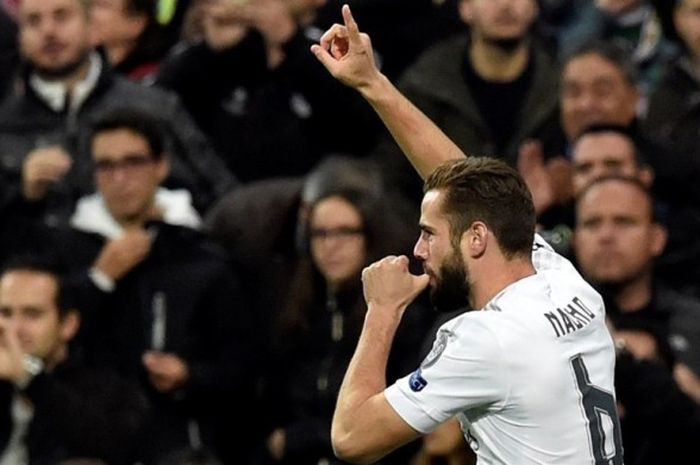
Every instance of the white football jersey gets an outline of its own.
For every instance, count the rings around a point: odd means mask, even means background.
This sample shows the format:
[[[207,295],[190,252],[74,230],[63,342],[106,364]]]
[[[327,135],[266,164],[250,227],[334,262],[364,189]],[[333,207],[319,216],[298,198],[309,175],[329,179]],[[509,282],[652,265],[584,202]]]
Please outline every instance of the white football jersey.
[[[481,311],[466,312],[442,325],[437,334],[432,350],[416,371],[388,387],[385,392],[388,401],[401,417],[416,430],[425,433],[432,431],[441,423],[457,414],[467,440],[477,455],[479,464],[516,464],[615,465],[623,463],[621,438],[614,391],[615,348],[605,321],[605,311],[602,298],[580,275],[569,261],[557,254],[538,234],[533,245],[533,260],[537,273],[510,285],[493,298]]]

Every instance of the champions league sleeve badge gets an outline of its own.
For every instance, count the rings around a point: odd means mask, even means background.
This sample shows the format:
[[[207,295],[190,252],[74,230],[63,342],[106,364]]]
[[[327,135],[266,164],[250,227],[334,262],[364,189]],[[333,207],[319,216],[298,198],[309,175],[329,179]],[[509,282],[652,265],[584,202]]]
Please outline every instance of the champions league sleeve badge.
[[[446,329],[441,329],[438,333],[432,347],[430,352],[423,361],[420,366],[409,378],[409,386],[412,391],[419,392],[427,386],[428,382],[422,375],[422,370],[435,364],[445,349],[448,341],[453,335],[453,333]]]

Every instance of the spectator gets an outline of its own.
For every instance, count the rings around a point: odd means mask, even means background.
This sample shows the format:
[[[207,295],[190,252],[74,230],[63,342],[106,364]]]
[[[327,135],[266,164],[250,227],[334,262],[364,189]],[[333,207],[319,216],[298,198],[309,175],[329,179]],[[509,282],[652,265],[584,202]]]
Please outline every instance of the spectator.
[[[626,126],[600,124],[590,126],[582,131],[572,143],[572,167],[571,186],[573,197],[577,198],[592,181],[607,175],[622,175],[637,178],[647,187],[651,187],[654,179],[654,172],[646,162],[639,146],[639,140]],[[570,241],[575,222],[575,213],[574,202],[572,201],[559,208],[554,226],[543,229],[542,233],[559,252],[567,256],[571,256]],[[549,215],[544,221],[552,221],[553,217]]]
[[[92,0],[90,11],[90,23],[91,43],[95,46],[103,46],[107,59],[114,71],[132,80],[148,83],[154,79],[160,62],[173,44],[169,41],[165,29],[157,20],[157,0]]]
[[[444,131],[464,152],[500,158],[515,166],[521,143],[530,138],[542,139],[546,146],[556,124],[557,97],[556,93],[558,72],[555,62],[534,43],[529,32],[538,15],[537,1],[531,0],[518,0],[507,2],[497,2],[485,0],[460,0],[459,5],[460,17],[470,28],[469,32],[440,42],[421,55],[415,63],[406,69],[399,82],[401,91]],[[422,184],[402,155],[398,147],[389,137],[384,137],[374,153],[381,163],[389,185],[398,186],[417,205],[422,197]],[[551,152],[548,145],[544,151]]]
[[[676,55],[676,44],[667,38],[660,19],[652,2],[648,0],[596,0],[586,4],[580,12],[576,21],[567,28],[560,32],[560,48],[561,56],[565,57],[582,44],[596,39],[620,43],[629,51],[632,60],[640,71],[640,84],[643,96],[647,96],[657,86],[666,63]]]
[[[19,258],[6,267],[0,278],[0,463],[16,465],[55,463],[62,459],[81,458],[103,460],[111,465],[125,465],[135,463],[147,423],[149,411],[146,399],[137,386],[122,379],[105,367],[89,368],[80,352],[70,346],[80,326],[80,315],[70,302],[69,290],[62,285],[55,269],[40,260],[32,258]]]
[[[365,107],[357,96],[333,82],[309,52],[309,47],[321,32],[308,25],[322,1],[252,0],[248,2],[215,0],[201,5],[203,38],[195,42],[181,44],[162,66],[157,83],[176,92],[199,125],[209,136],[223,156],[230,169],[243,181],[305,175],[328,152],[340,152],[361,156],[374,144],[379,125],[377,118]],[[352,123],[354,136],[349,137],[341,128]]]
[[[671,147],[673,152],[680,154],[686,154],[689,159],[693,160],[697,158],[699,138],[697,129],[700,119],[698,111],[700,104],[697,99],[700,92],[700,78],[698,73],[700,69],[700,3],[696,0],[675,0],[674,5],[674,24],[683,44],[683,53],[669,65],[657,90],[651,95],[648,112],[645,122],[645,129],[663,144]],[[681,170],[692,168],[697,173],[697,162],[693,165],[680,167],[678,163],[673,164],[674,169]]]
[[[273,337],[272,327],[287,304],[294,281],[290,278],[299,266],[300,259],[308,263],[308,250],[305,230],[308,222],[309,206],[328,194],[340,190],[354,190],[380,192],[378,196],[385,197],[392,213],[405,217],[400,201],[388,191],[382,190],[381,179],[375,166],[369,162],[338,154],[326,156],[305,178],[283,178],[253,182],[235,189],[210,210],[204,221],[204,229],[225,248],[238,268],[244,270],[241,274],[243,286],[252,297],[252,313],[255,317],[255,327],[264,335],[256,347],[263,361],[259,366],[261,375],[272,362],[270,351]],[[258,427],[265,428],[266,418]],[[262,436],[268,431],[261,431]]]
[[[626,347],[635,357],[663,363],[671,370],[679,369],[681,376],[689,372],[692,376],[676,378],[680,386],[700,404],[700,301],[673,292],[663,283],[663,275],[656,276],[653,270],[655,261],[661,254],[666,243],[666,231],[655,219],[653,201],[645,186],[633,178],[603,177],[588,185],[579,198],[577,204],[577,224],[575,238],[575,252],[581,270],[587,278],[598,285],[606,301],[607,312],[618,332],[618,337],[626,341]]]
[[[264,402],[271,410],[266,416],[270,420],[272,431],[267,441],[268,452],[274,460],[286,464],[340,463],[334,457],[330,441],[330,426],[338,390],[358,339],[366,311],[360,279],[361,270],[374,260],[387,254],[409,250],[412,237],[408,234],[409,228],[395,217],[376,192],[339,190],[326,193],[309,205],[305,242],[307,251],[299,262],[291,278],[290,297],[282,311],[275,315],[277,322],[271,339],[275,361],[267,385],[272,389]],[[406,374],[418,361],[411,350],[422,341],[433,315],[421,303],[410,307],[399,331],[397,346],[393,349],[386,375],[392,380]],[[405,449],[382,463],[405,463],[410,451]]]
[[[91,49],[88,40],[89,23],[86,0],[22,0],[19,12],[19,35],[23,57],[27,63],[23,76],[23,84],[8,95],[0,107],[0,159],[1,199],[6,202],[21,199],[35,204],[45,203],[45,221],[51,224],[65,222],[70,215],[76,199],[93,190],[88,150],[81,136],[92,118],[117,106],[133,106],[160,118],[167,129],[169,150],[172,154],[172,173],[164,183],[170,187],[184,187],[191,191],[196,207],[201,211],[233,185],[234,179],[172,94],[134,84],[114,75],[100,56]]]
[[[283,178],[253,182],[235,189],[219,201],[207,214],[204,221],[204,230],[227,250],[236,266],[244,270],[242,274],[246,288],[252,296],[253,313],[258,319],[257,328],[268,328],[278,309],[284,306],[291,284],[289,277],[297,265],[302,246],[309,205],[330,191],[341,189],[358,190],[370,190],[381,189],[381,180],[373,164],[347,156],[335,154],[327,157],[321,162],[304,178]],[[401,208],[399,201],[391,199],[392,208]],[[390,192],[382,191],[382,195],[390,197]]]

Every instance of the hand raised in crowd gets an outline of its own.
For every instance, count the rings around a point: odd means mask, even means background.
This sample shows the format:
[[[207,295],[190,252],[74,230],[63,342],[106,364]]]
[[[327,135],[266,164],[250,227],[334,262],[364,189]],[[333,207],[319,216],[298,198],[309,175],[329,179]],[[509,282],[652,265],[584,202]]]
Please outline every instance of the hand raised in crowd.
[[[152,241],[151,237],[146,230],[138,228],[126,230],[121,237],[111,240],[103,247],[94,264],[94,268],[103,273],[114,281],[118,280],[146,258],[150,251]]]
[[[354,88],[362,92],[383,77],[375,63],[372,45],[368,35],[360,32],[348,5],[344,5],[342,9],[344,25],[335,24],[321,36],[320,44],[311,46],[311,50],[320,62],[324,65],[331,75],[346,85]]]
[[[539,141],[529,140],[522,143],[519,149],[517,165],[519,171],[531,191],[536,213],[541,214],[554,205],[565,205],[572,197],[571,183],[572,171],[571,163],[563,157],[555,157],[545,162],[542,145]]]
[[[520,145],[517,163],[518,170],[527,184],[532,196],[536,214],[540,214],[545,211],[553,205],[555,201],[553,182],[545,164],[542,146],[538,141],[529,140]]]
[[[149,351],[144,354],[142,360],[145,367],[148,372],[151,383],[157,391],[165,393],[171,392],[183,386],[189,378],[189,369],[187,363],[176,355],[169,353],[154,351]]]
[[[388,307],[400,309],[402,313],[406,306],[412,302],[429,284],[429,275],[423,274],[418,276],[411,274],[408,267],[410,262],[406,256],[388,256],[372,264],[363,270],[362,279],[364,294],[368,306]]]
[[[17,385],[23,381],[27,375],[24,368],[24,353],[21,349],[16,331],[12,322],[5,318],[0,318],[0,379],[9,381]]]
[[[28,154],[23,164],[22,174],[23,188],[23,194],[26,199],[32,201],[37,201],[43,199],[49,191],[51,185],[61,180],[71,168],[72,160],[69,154],[61,146],[49,146],[35,149]]]

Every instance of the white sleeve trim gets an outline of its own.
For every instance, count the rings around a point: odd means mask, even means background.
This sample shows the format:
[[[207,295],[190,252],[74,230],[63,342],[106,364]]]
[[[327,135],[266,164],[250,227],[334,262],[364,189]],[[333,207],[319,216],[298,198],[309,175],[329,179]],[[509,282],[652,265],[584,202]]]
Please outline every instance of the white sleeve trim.
[[[428,434],[437,428],[441,421],[434,419],[406,396],[396,383],[401,382],[405,382],[405,378],[398,381],[394,384],[386,388],[384,392],[387,400],[391,406],[397,413],[405,421],[414,429],[422,434]]]

